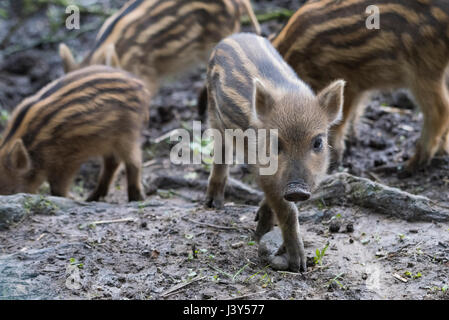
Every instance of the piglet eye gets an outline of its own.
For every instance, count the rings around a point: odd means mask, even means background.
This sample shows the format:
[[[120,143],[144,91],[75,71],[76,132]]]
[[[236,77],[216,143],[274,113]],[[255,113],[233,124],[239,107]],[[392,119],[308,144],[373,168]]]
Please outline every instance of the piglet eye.
[[[313,143],[313,150],[316,152],[321,152],[323,149],[324,144],[323,139],[322,137],[319,137],[315,138],[315,139]]]

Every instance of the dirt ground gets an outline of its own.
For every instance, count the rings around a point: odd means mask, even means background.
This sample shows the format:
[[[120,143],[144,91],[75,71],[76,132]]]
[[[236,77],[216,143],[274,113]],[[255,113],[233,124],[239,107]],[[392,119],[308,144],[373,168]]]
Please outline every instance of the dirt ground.
[[[303,274],[275,271],[258,258],[258,246],[251,235],[256,226],[254,219],[257,207],[229,198],[224,210],[207,210],[203,206],[204,191],[185,188],[160,188],[140,203],[127,204],[123,170],[103,204],[76,204],[69,210],[47,213],[34,210],[19,222],[0,232],[0,299],[305,299],[449,299],[449,223],[411,223],[348,204],[342,198],[339,206],[329,206],[321,202],[299,206],[301,229],[308,261],[308,270]],[[365,103],[366,109],[357,126],[358,137],[350,137],[343,166],[338,169],[416,194],[424,195],[444,205],[449,205],[449,157],[436,158],[429,168],[407,178],[399,178],[396,172],[413,153],[416,140],[419,136],[422,117],[404,91],[376,93]],[[49,23],[50,12],[64,12],[58,5],[40,9],[23,20],[12,12],[0,19],[0,123],[3,127],[8,115],[18,102],[63,73],[57,53],[58,38],[71,37],[66,43],[82,56],[93,42],[96,31],[85,32],[76,37],[62,27],[54,31]],[[148,183],[155,174],[206,180],[209,168],[202,165],[178,166],[171,164],[168,158],[171,145],[165,141],[154,143],[155,139],[176,128],[192,126],[192,120],[199,120],[196,109],[196,99],[205,77],[205,67],[200,67],[180,79],[164,86],[152,102],[150,123],[144,134],[144,178]],[[83,166],[72,188],[72,197],[79,202],[93,189],[100,165],[94,161]],[[262,0],[253,2],[257,13],[269,12],[278,8],[297,9],[302,1]],[[233,177],[256,187],[246,169],[235,166],[231,171]],[[105,17],[87,13],[81,24],[99,28]],[[263,24],[264,34],[278,31],[284,21],[271,21]],[[104,12],[120,6],[124,1],[96,1]],[[331,226],[339,225],[339,230],[331,233]],[[48,186],[43,186],[42,195],[48,194]],[[327,247],[324,256],[317,253]],[[313,257],[321,257],[315,264]]]

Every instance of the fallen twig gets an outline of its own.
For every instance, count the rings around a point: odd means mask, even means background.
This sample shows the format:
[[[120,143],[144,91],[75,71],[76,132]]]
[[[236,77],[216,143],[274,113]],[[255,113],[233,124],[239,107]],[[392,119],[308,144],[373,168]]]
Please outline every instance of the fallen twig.
[[[206,276],[200,277],[199,276],[192,279],[192,280],[186,283],[183,283],[176,285],[173,287],[167,290],[161,294],[161,297],[165,297],[171,293],[187,286],[193,283],[201,280],[205,278],[206,278]]]
[[[404,283],[406,283],[409,281],[398,274],[396,273],[392,275],[394,278]]]
[[[157,160],[155,159],[148,161],[144,163],[143,162],[143,167],[149,167],[157,163]]]
[[[97,225],[108,224],[117,223],[126,222],[135,221],[135,218],[133,218],[129,217],[129,218],[116,219],[112,220],[104,220],[96,221],[88,223],[90,225]]]
[[[176,132],[180,131],[180,129],[174,129],[170,131],[156,138],[155,138],[153,142],[156,144],[158,144],[168,139],[173,135],[175,135]]]
[[[234,227],[230,227],[217,225],[201,222],[190,219],[186,217],[182,217],[181,219],[182,219],[189,222],[200,225],[221,230],[235,230],[239,231],[242,229],[240,228]]]
[[[404,115],[408,115],[414,113],[410,110],[406,109],[401,109],[396,107],[388,106],[382,106],[381,110],[386,112],[389,113],[396,113]]]
[[[41,240],[41,239],[47,235],[47,233],[43,233],[35,240],[36,242]]]

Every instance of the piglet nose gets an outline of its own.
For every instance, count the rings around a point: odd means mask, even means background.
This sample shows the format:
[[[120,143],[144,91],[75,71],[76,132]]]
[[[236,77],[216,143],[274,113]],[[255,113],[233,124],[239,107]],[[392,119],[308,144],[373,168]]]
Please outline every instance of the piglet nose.
[[[309,188],[304,182],[300,181],[295,181],[297,182],[292,182],[288,183],[286,188],[284,192],[284,199],[291,202],[302,201],[308,200],[310,198],[311,194],[309,190]]]

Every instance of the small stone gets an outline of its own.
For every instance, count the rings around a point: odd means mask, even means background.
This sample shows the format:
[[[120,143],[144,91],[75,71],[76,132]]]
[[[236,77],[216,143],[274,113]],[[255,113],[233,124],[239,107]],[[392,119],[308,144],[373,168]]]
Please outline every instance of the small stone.
[[[283,241],[281,230],[277,227],[276,226],[273,230],[263,235],[259,242],[258,253],[259,257],[262,259],[268,259],[270,256],[275,254],[280,247],[282,245]]]
[[[371,241],[368,239],[363,239],[362,241],[361,239],[361,244],[365,245],[369,243]]]
[[[385,253],[381,251],[378,251],[374,254],[378,257],[381,257],[385,256]]]
[[[348,223],[346,226],[346,232],[350,233],[354,232],[354,227],[352,223]]]
[[[335,221],[332,221],[329,226],[329,230],[331,233],[335,233],[339,232],[340,228],[340,226],[339,222]]]
[[[245,242],[242,241],[238,242],[231,244],[231,248],[235,249],[243,247],[244,243]]]
[[[142,250],[142,255],[146,257],[149,257],[151,253],[150,252],[149,250],[144,250],[143,252]]]

